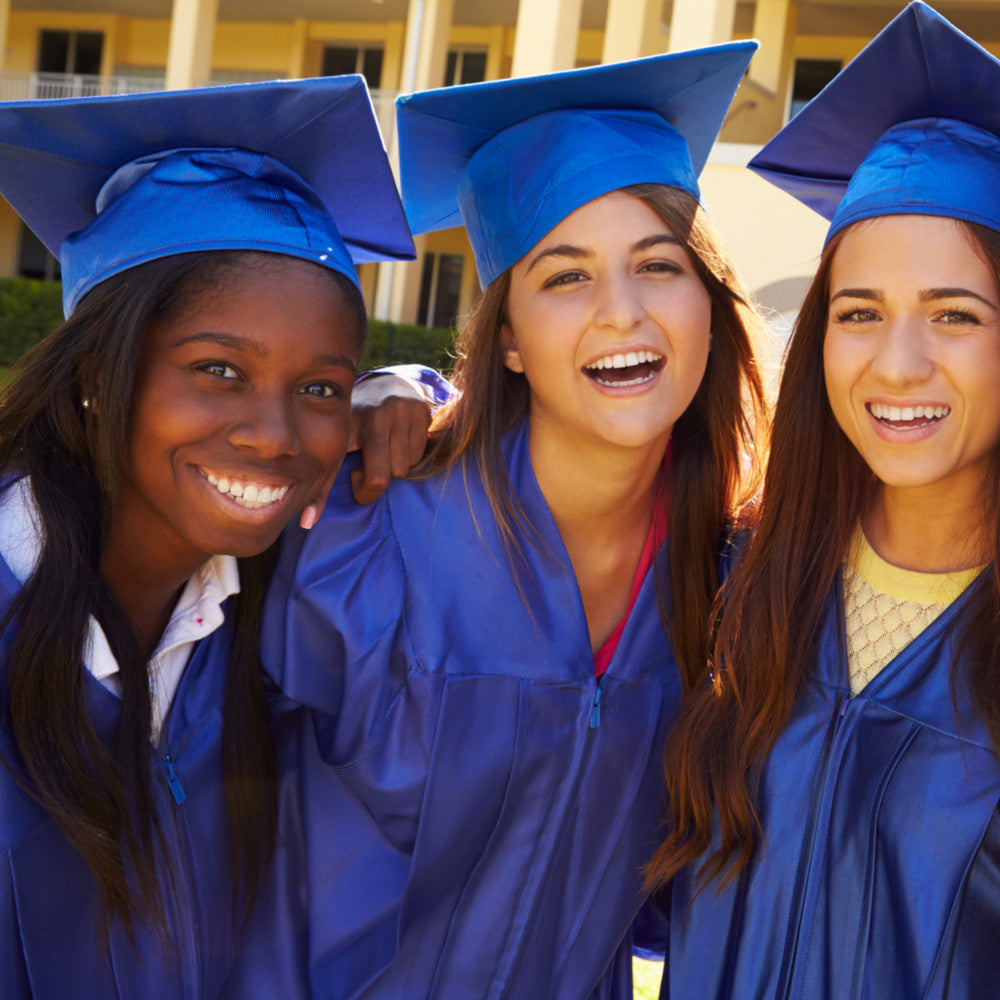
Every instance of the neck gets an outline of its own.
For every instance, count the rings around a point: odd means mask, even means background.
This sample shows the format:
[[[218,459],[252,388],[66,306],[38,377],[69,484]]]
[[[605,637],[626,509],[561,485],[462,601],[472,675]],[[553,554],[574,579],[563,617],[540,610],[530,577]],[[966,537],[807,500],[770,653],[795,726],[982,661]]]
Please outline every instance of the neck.
[[[986,512],[979,496],[945,496],[919,489],[884,488],[862,522],[866,537],[877,553],[888,562],[901,568],[924,572],[949,572],[978,567],[989,561],[991,541]]]
[[[533,423],[529,440],[532,463],[535,475],[573,567],[584,608],[593,651],[599,648],[627,611],[632,584],[650,526],[658,488],[658,478],[669,434],[645,447],[636,449],[579,447],[572,441],[548,439],[544,433],[537,433]]]
[[[116,526],[112,531],[102,563],[102,575],[131,624],[144,655],[147,659],[156,647],[167,625],[184,585],[203,563],[177,560],[150,559],[147,549],[130,536],[123,528]]]
[[[536,434],[533,424],[530,437],[530,452],[536,479],[564,541],[579,534],[595,540],[614,538],[639,526],[644,538],[649,526],[656,496],[658,477],[670,434],[643,448],[627,449],[612,447],[602,450],[575,447],[573,442],[549,440],[544,434]]]

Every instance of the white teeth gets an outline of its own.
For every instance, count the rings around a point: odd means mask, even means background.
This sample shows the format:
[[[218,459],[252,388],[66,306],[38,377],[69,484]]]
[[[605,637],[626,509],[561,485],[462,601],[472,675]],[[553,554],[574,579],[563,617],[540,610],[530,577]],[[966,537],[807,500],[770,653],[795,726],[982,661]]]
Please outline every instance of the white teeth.
[[[908,422],[923,419],[940,419],[952,412],[948,406],[938,406],[924,405],[899,407],[876,403],[872,403],[868,405],[872,414],[876,419],[893,422]]]
[[[243,482],[225,477],[218,477],[206,472],[204,477],[221,493],[225,494],[242,506],[248,509],[259,509],[281,500],[289,490],[288,486],[277,486],[259,485],[248,482]]]
[[[663,355],[652,351],[641,350],[607,355],[585,366],[590,370],[620,369],[646,363],[652,363],[662,360]],[[618,383],[622,384],[632,384],[630,383]]]

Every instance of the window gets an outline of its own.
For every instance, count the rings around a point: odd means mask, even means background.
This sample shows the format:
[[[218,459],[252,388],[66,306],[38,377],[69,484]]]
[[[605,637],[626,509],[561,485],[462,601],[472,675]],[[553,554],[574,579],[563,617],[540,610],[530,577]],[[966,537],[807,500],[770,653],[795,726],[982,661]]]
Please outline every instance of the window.
[[[428,327],[452,327],[458,315],[464,260],[461,255],[427,253],[424,258],[417,322]]]
[[[798,59],[795,63],[789,119],[793,118],[799,111],[829,83],[842,67],[842,61],[836,60]]]
[[[370,46],[356,47],[325,46],[323,52],[320,74],[325,76],[358,73],[363,75],[370,91],[380,89],[383,57],[382,47]]]
[[[485,80],[487,54],[486,50],[457,48],[448,51],[445,75],[445,86],[477,82],[481,82]]]
[[[60,270],[59,261],[49,252],[45,246],[29,228],[22,223],[20,244],[18,260],[18,274],[22,277],[51,280],[60,280]]]
[[[39,73],[55,73],[77,75],[99,75],[100,71],[103,46],[103,33],[99,32],[42,30],[40,34],[37,67]]]

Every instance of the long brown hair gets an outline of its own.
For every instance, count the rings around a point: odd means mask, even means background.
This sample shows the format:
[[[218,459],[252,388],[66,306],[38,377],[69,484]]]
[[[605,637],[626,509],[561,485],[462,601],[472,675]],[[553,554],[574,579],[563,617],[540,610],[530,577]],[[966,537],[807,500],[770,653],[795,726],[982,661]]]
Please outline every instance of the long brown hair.
[[[39,563],[3,617],[2,626],[12,636],[2,669],[0,734],[3,762],[20,786],[40,804],[88,867],[96,883],[106,922],[118,918],[134,941],[135,926],[146,923],[165,935],[163,901],[154,858],[163,835],[156,820],[150,765],[151,710],[147,666],[133,627],[101,575],[101,563],[115,511],[121,469],[125,467],[136,369],[144,332],[152,321],[169,318],[224,281],[229,270],[254,266],[262,254],[231,252],[180,254],[143,264],[106,280],[87,295],[68,321],[26,355],[0,406],[0,473],[5,481],[28,475],[43,529]],[[234,921],[250,912],[273,851],[277,825],[277,782],[275,748],[257,651],[261,612],[274,552],[239,560],[241,586],[225,627],[232,631],[233,645],[226,680],[222,755],[233,874]],[[110,744],[98,736],[85,704],[83,650],[90,615],[100,623],[119,667],[123,707]],[[335,274],[358,316],[360,350],[366,327],[360,296],[351,283]],[[100,399],[99,418],[81,402],[88,397]]]
[[[823,353],[829,306],[831,265],[843,234],[828,242],[793,331],[775,412],[770,458],[760,508],[742,559],[718,596],[722,611],[714,644],[712,683],[704,682],[689,700],[668,739],[664,766],[672,829],[647,870],[650,885],[663,884],[682,867],[702,859],[699,874],[704,883],[723,874],[722,885],[737,875],[752,857],[761,833],[756,802],[761,763],[786,725],[814,660],[822,611],[858,520],[874,499],[876,478],[835,421],[824,386]],[[997,518],[1000,463],[994,453],[991,485],[984,508],[993,528],[993,566],[967,604],[953,663],[953,687],[965,683],[1000,752],[1000,645],[996,640],[1000,626],[1000,532]],[[965,223],[989,266],[1000,290],[1000,232]],[[970,669],[961,679],[954,672],[960,653]],[[704,857],[716,830],[720,839],[714,852]]]
[[[668,484],[670,519],[668,545],[669,607],[661,600],[661,613],[673,645],[685,687],[689,689],[705,668],[712,602],[717,588],[717,554],[732,520],[756,490],[767,411],[755,347],[762,327],[704,210],[690,194],[663,185],[642,184],[621,189],[649,205],[685,245],[695,271],[710,296],[712,345],[704,377],[691,404],[674,426]],[[516,559],[524,539],[535,536],[513,494],[501,452],[502,434],[529,413],[529,387],[523,375],[509,371],[503,363],[502,333],[510,278],[507,271],[487,287],[458,340],[458,359],[452,379],[462,395],[439,414],[422,472],[450,470],[471,460],[479,471],[509,555]]]

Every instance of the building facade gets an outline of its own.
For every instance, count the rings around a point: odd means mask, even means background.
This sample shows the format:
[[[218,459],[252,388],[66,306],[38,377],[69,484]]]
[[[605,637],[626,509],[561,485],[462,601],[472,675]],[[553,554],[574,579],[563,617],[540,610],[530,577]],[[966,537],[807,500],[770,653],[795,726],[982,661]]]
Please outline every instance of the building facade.
[[[205,84],[358,72],[366,77],[391,156],[395,148],[393,105],[396,94],[430,87],[554,71],[755,36],[762,44],[736,97],[702,179],[703,199],[748,285],[781,329],[794,315],[815,265],[825,228],[823,220],[744,169],[753,153],[905,4],[841,0],[0,0],[0,100],[12,100],[198,86]],[[379,318],[446,326],[468,310],[478,291],[471,252],[461,229],[416,238],[420,257],[413,263],[362,266],[362,285],[370,312]],[[0,274],[58,277],[57,265],[4,202],[0,202]],[[1000,2],[993,0],[938,1],[936,8],[995,54],[1000,54]]]

